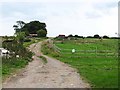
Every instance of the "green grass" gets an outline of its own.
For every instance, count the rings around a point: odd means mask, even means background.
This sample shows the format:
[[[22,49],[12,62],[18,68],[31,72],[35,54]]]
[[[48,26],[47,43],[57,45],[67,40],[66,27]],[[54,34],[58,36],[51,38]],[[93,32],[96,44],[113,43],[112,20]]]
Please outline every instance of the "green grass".
[[[55,43],[56,45],[62,49],[72,49],[73,48],[81,50],[91,50],[96,49],[96,46],[98,50],[110,50],[114,51],[117,50],[118,46],[117,48],[118,45],[116,44],[118,43],[117,40],[110,39],[106,40],[104,40],[100,41],[99,39],[97,40],[88,39],[83,42],[85,43],[81,42],[83,43],[79,42],[82,40],[78,40],[74,41],[76,40],[66,41],[62,44],[63,43]]]
[[[59,59],[64,62],[71,65],[72,67],[77,68],[78,71],[84,78],[86,80],[94,87],[100,88],[105,87],[112,88],[112,87],[114,88],[118,86],[118,73],[117,68],[118,70],[117,60],[114,59],[116,58],[84,58],[86,57],[80,58],[62,58],[60,57]]]
[[[24,44],[24,47],[29,47],[30,44],[31,46],[31,44],[39,42],[45,40],[47,38],[33,38],[29,39],[32,40],[28,42],[24,42],[23,46]]]
[[[103,39],[102,41],[98,39],[84,39],[86,40],[81,39],[79,40],[74,40],[68,41],[68,40],[61,43],[57,41],[54,42],[57,47],[61,49],[60,52],[61,52],[58,57],[55,57],[56,58],[63,62],[71,65],[71,67],[76,68],[80,74],[83,78],[85,80],[91,84],[91,87],[102,88],[117,88],[118,86],[118,59],[114,54],[109,57],[109,53],[104,53],[103,50],[110,50],[112,52],[117,53],[118,44],[118,41],[113,39]],[[97,52],[97,56],[99,56],[100,57],[96,57],[96,53],[92,53],[86,52],[82,53],[77,51],[78,50],[84,50],[82,51],[91,50],[96,50],[97,47],[97,50],[102,50],[102,52]],[[50,53],[47,55],[54,57],[55,55],[54,56],[55,53],[54,50],[49,49],[49,47],[45,47],[43,44],[44,49],[43,52],[49,50],[47,51],[52,52]],[[73,48],[76,49],[76,53],[72,54],[71,51]],[[80,57],[75,57],[77,56],[82,56]],[[54,54],[51,54],[51,53],[54,53]],[[87,57],[90,56],[92,57]]]
[[[3,63],[2,64],[2,71],[3,81],[12,74],[18,70],[25,67],[28,63],[28,60],[25,58],[14,58],[8,59],[2,58]],[[4,60],[4,61],[3,62],[3,60]]]
[[[24,42],[23,46],[24,44],[24,47],[30,47],[28,46],[32,44],[36,42],[33,40],[29,42]]]

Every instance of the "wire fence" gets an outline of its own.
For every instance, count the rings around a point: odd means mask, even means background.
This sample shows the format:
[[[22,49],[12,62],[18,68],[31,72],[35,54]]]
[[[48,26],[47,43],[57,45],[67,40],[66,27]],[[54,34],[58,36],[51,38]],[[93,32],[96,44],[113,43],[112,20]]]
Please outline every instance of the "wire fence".
[[[55,45],[54,44],[54,48],[64,57],[71,57],[69,58],[73,57],[77,58],[82,57],[118,57],[118,52],[117,51],[107,50],[98,50],[97,48],[92,50],[77,50],[76,48],[75,52],[72,52],[72,49],[62,49],[58,47]]]

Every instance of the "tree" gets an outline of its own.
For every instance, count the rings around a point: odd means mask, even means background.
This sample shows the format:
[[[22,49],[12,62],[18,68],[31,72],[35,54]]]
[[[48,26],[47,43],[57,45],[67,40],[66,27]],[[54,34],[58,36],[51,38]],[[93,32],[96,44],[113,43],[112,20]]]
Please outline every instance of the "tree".
[[[17,25],[13,25],[13,27],[15,31],[15,33],[19,32],[19,29]]]
[[[38,37],[46,37],[47,33],[46,31],[41,29],[42,30],[39,30],[37,31]]]
[[[23,27],[25,24],[23,21],[16,21],[17,25],[13,25],[13,27],[15,31],[15,33],[17,33],[21,32]]]
[[[94,38],[100,38],[100,37],[97,33],[96,35],[95,33]]]
[[[7,35],[3,38],[7,41],[9,39]]]
[[[76,35],[73,37],[80,38],[78,37],[80,36]]]
[[[17,35],[16,40],[18,43],[23,44],[23,43],[25,39],[25,32],[19,32]]]
[[[83,36],[76,35],[73,37],[79,38],[83,38]]]
[[[23,27],[23,29],[22,27],[23,31],[26,31],[30,33],[28,34],[37,34],[38,29],[39,30],[43,30],[47,32],[46,28],[46,24],[44,23],[42,23],[38,21],[31,21],[30,23],[26,23]]]
[[[69,35],[67,36],[69,37],[73,37],[73,35],[71,34]]]
[[[15,32],[16,30],[15,34],[22,32],[24,32],[27,37],[29,34],[37,34],[37,33],[41,34],[37,31],[41,30],[45,30],[40,32],[43,33],[43,35],[39,35],[40,37],[43,36],[42,37],[46,36],[47,33],[46,24],[38,21],[32,21],[28,23],[26,23],[22,21],[17,21],[17,23],[16,21],[17,25],[13,25]]]
[[[22,21],[18,21],[16,22],[19,27],[20,28],[21,28],[26,24]]]
[[[109,37],[105,35],[102,37],[108,39]]]
[[[92,36],[87,36],[87,38],[95,38]]]

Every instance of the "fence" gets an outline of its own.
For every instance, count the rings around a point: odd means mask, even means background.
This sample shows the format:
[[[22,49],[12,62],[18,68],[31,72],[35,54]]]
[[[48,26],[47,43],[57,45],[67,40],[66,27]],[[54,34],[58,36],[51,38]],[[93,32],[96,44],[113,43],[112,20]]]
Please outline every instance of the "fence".
[[[96,49],[92,50],[75,50],[74,54],[72,51],[72,49],[62,49],[58,47],[55,45],[54,46],[55,50],[59,52],[59,54],[60,52],[63,57],[65,56],[66,58],[66,56],[69,57],[77,57],[75,58],[84,57],[118,57],[118,52],[117,51],[107,50],[98,50],[96,46]]]

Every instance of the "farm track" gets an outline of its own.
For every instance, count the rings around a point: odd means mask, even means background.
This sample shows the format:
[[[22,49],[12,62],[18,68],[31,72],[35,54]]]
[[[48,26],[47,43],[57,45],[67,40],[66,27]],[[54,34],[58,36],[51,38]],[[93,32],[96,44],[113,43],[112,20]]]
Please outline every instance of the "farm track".
[[[87,83],[85,83],[76,71],[76,70],[65,64],[55,59],[54,59],[42,54],[40,51],[41,42],[37,43],[30,46],[30,50],[36,54],[33,57],[34,60],[27,65],[25,69],[23,69],[20,73],[13,76],[7,80],[3,83],[3,88],[88,88],[91,86]],[[39,57],[40,55],[44,56],[47,60],[47,63],[45,64],[44,65],[42,61]]]

